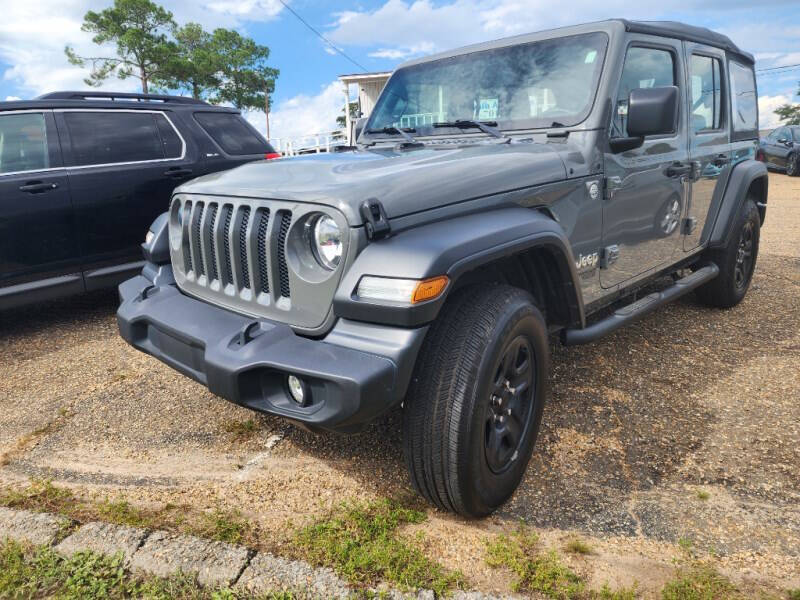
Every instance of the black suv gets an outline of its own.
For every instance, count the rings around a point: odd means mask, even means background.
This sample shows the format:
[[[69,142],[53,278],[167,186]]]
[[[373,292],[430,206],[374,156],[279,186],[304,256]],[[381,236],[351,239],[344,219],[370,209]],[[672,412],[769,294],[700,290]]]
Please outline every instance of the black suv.
[[[349,433],[402,403],[405,457],[416,489],[436,506],[470,516],[486,515],[510,497],[522,477],[535,442],[547,396],[549,334],[559,332],[566,346],[591,342],[694,290],[701,303],[728,309],[744,299],[754,271],[767,203],[767,170],[757,161],[758,111],[753,58],[723,35],[689,25],[615,20],[530,34],[456,50],[406,63],[390,77],[354,149],[243,166],[178,187],[168,212],[156,219],[144,249],[148,263],[141,275],[120,285],[119,327],[125,339],[233,402],[316,428]]]
[[[214,106],[185,97],[99,92],[56,92],[28,101],[0,102],[0,308],[116,285],[142,269],[141,246],[143,232],[157,215],[167,208],[173,188],[191,178],[230,168],[253,160],[277,157],[271,147],[234,109]]]

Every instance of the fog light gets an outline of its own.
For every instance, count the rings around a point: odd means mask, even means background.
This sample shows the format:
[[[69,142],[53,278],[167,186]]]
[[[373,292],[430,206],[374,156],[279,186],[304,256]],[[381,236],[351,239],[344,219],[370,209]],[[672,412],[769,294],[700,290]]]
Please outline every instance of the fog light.
[[[302,381],[297,377],[291,374],[287,379],[287,384],[291,395],[293,399],[298,405],[303,406],[305,402],[305,387]]]

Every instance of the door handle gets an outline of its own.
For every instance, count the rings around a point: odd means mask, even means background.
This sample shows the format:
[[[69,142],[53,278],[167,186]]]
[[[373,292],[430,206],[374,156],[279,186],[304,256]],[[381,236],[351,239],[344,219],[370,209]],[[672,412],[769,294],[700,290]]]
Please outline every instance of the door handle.
[[[722,167],[728,163],[730,158],[725,154],[718,154],[712,162],[713,165],[717,167]]]
[[[171,168],[164,172],[165,176],[173,178],[182,178],[190,175],[194,172],[190,169],[186,168]]]
[[[674,178],[689,174],[692,170],[692,164],[684,164],[679,162],[675,162],[664,170],[664,173],[667,177]]]
[[[24,192],[31,193],[42,193],[48,191],[53,190],[58,188],[58,184],[54,183],[47,183],[39,181],[31,181],[19,187],[19,190]]]

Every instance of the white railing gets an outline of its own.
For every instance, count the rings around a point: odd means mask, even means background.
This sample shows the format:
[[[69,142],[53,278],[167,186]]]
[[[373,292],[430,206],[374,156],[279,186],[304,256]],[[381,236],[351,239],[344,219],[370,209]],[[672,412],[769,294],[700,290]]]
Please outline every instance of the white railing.
[[[270,138],[268,141],[277,152],[287,157],[304,154],[330,152],[335,146],[348,145],[347,137],[343,131],[334,131],[336,132],[314,134],[291,138]]]

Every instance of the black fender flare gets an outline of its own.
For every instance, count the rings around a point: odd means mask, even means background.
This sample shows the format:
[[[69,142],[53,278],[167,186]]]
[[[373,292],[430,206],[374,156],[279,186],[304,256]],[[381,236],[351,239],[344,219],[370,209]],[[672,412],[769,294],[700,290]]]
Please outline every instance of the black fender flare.
[[[334,312],[339,317],[406,327],[415,327],[433,321],[460,276],[490,262],[538,247],[546,247],[555,258],[566,298],[571,322],[583,326],[585,318],[581,289],[570,244],[563,230],[555,220],[540,211],[518,207],[508,207],[456,217],[420,226],[372,243],[362,250],[340,282],[334,300]],[[355,293],[360,279],[366,275],[418,279],[446,275],[451,279],[447,289],[439,298],[412,306],[394,306],[356,299]]]
[[[715,248],[726,247],[729,242],[736,216],[739,212],[747,197],[747,193],[752,183],[758,179],[762,179],[762,197],[757,199],[759,211],[763,223],[765,217],[766,209],[768,182],[768,172],[764,163],[752,159],[748,159],[734,166],[730,175],[715,219],[708,235],[708,248]]]

